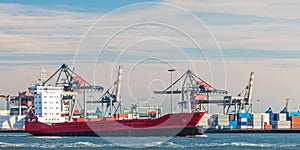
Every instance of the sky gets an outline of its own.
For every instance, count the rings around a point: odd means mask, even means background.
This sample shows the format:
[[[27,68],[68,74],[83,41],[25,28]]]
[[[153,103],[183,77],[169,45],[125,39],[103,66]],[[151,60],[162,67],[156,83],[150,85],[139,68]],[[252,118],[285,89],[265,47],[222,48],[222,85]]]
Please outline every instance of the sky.
[[[174,80],[178,78],[189,69],[216,88],[228,90],[230,95],[236,95],[243,90],[248,82],[250,72],[255,72],[254,92],[253,96],[255,111],[262,111],[271,106],[275,112],[279,112],[285,105],[285,99],[290,98],[289,107],[291,111],[300,110],[300,104],[298,98],[300,67],[300,15],[299,10],[300,2],[296,1],[268,0],[239,1],[229,0],[195,0],[183,1],[177,0],[149,1],[127,0],[100,1],[60,0],[49,1],[1,0],[0,5],[0,77],[0,94],[16,95],[18,91],[24,91],[27,87],[35,84],[40,75],[40,68],[46,68],[48,77],[64,63],[75,68],[75,71],[91,83],[109,88],[115,79],[118,65],[124,65],[124,81],[122,85],[122,100],[131,103],[139,103],[143,105],[156,105],[169,106],[169,96],[152,94],[154,90],[164,90],[170,83],[170,74],[167,70],[172,67],[176,69],[173,75]],[[5,101],[2,99],[1,104],[4,109]],[[90,98],[96,100],[95,96]],[[257,99],[261,100],[259,105]],[[178,96],[173,97],[178,100]]]

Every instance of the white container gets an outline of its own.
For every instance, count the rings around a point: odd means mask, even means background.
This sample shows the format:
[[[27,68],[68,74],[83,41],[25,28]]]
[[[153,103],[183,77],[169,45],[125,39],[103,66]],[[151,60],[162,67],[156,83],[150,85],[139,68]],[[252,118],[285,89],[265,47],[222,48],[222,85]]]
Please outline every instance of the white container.
[[[238,122],[248,122],[248,119],[246,118],[238,118]]]
[[[291,122],[289,121],[274,121],[274,128],[277,129],[290,129],[291,127]]]
[[[238,125],[237,128],[238,129],[247,129],[249,127],[245,125],[246,126],[242,125]]]
[[[286,121],[287,118],[287,114],[285,113],[280,113],[279,116],[279,121]]]

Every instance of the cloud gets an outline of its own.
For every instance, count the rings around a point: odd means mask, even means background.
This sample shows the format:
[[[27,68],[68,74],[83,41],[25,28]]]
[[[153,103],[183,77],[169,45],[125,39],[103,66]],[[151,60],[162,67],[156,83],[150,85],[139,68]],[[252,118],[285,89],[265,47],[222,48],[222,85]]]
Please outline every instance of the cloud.
[[[149,97],[151,94],[143,92],[145,87],[153,78],[162,80],[164,82],[155,82],[149,89],[163,89],[169,82],[169,75],[166,68],[175,67],[178,72],[174,78],[191,68],[201,77],[218,88],[227,88],[233,94],[240,92],[247,82],[250,71],[255,71],[257,78],[255,82],[255,97],[264,100],[263,104],[277,104],[276,109],[279,109],[281,103],[273,100],[286,98],[297,99],[299,66],[300,62],[294,58],[299,55],[299,41],[300,35],[299,14],[295,7],[299,6],[298,2],[260,1],[216,1],[192,1],[188,2],[174,1],[164,1],[172,4],[147,3],[125,8],[110,15],[101,13],[64,11],[60,10],[52,10],[35,6],[15,4],[0,4],[0,14],[1,18],[0,27],[0,43],[1,59],[0,63],[1,75],[1,83],[8,85],[2,93],[11,93],[24,89],[29,85],[34,83],[38,76],[40,67],[47,66],[49,71],[57,69],[64,61],[71,61],[81,37],[94,22],[101,17],[105,17],[90,30],[80,46],[76,60],[76,70],[91,82],[94,78],[95,63],[99,52],[112,35],[117,35],[105,48],[100,57],[103,61],[96,66],[96,83],[109,87],[115,77],[115,70],[118,64],[124,64],[124,76],[128,76],[132,67],[147,57],[162,60],[168,63],[145,62],[132,72],[129,82],[133,82],[131,87],[135,98],[140,99]],[[205,24],[184,11],[173,5],[177,5],[190,11],[200,18],[204,16],[203,20]],[[225,55],[225,66],[218,49],[218,42]],[[124,98],[130,99],[132,93],[124,91]],[[221,21],[214,21],[209,15],[215,15],[215,19],[221,19]],[[217,38],[217,44],[214,38],[211,33]],[[245,17],[244,21],[238,20]],[[222,23],[223,19],[228,23]],[[115,61],[120,54],[119,60]],[[157,101],[161,100],[157,97]]]
[[[299,1],[293,1],[271,0],[266,1],[258,0],[250,0],[252,1],[244,0],[239,1],[231,0],[208,0],[202,1],[192,0],[188,2],[183,1],[179,0],[167,0],[164,2],[176,4],[193,12],[205,12],[220,13],[231,14],[248,15],[252,15],[270,18],[277,18],[296,19],[300,19],[300,14],[297,12],[299,11],[298,7],[300,3]]]
[[[0,10],[1,20],[0,27],[4,30],[1,30],[0,35],[0,41],[2,49],[12,50],[16,52],[29,53],[70,53],[76,46],[78,40],[86,29],[88,25],[92,23],[94,16],[83,13],[70,12],[64,11],[58,11],[43,9],[37,7],[15,4],[0,4]]]

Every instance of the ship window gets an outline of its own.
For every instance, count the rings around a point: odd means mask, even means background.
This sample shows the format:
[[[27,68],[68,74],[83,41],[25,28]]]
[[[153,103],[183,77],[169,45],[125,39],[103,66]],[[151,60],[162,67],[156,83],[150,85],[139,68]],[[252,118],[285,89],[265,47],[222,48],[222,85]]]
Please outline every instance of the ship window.
[[[47,115],[47,113],[44,113],[44,115]]]
[[[56,115],[59,115],[59,113],[56,113]]]
[[[56,109],[59,109],[59,107],[56,107]]]
[[[56,102],[57,105],[59,102]]]
[[[38,103],[41,104],[41,102]]]
[[[47,96],[44,96],[44,98],[47,98]]]
[[[41,109],[41,107],[38,108]]]
[[[47,109],[47,107],[44,107],[44,109]]]
[[[44,104],[47,104],[47,102],[44,102]]]
[[[53,96],[50,96],[50,98],[53,98]]]

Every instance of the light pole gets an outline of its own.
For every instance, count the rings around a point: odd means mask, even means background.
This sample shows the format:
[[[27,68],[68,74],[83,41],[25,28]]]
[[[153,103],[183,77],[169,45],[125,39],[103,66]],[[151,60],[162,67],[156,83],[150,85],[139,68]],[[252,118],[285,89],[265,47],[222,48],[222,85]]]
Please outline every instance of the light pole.
[[[260,99],[257,99],[258,105],[258,111],[260,114]]]
[[[170,108],[171,112],[172,115],[173,110],[172,112],[173,103],[172,105],[173,101],[172,103],[173,89],[172,76],[172,72],[176,70],[174,69],[169,69],[168,71],[170,72],[171,84],[171,95],[170,102],[171,108],[170,106],[171,110]]]

